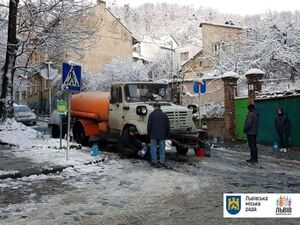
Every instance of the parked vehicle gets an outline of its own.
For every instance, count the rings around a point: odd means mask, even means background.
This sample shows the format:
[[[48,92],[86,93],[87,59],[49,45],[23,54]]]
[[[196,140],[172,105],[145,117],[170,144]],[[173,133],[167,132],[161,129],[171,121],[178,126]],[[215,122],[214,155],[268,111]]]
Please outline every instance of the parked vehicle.
[[[20,105],[14,104],[13,108],[14,108],[15,121],[20,122],[27,125],[27,124],[31,124],[36,125],[37,121],[37,117],[35,113],[26,105]]]
[[[176,105],[171,102],[171,93],[168,84],[164,83],[150,82],[126,82],[112,85],[110,93],[106,92],[83,92],[72,96],[71,106],[72,108],[71,114],[73,122],[73,136],[76,141],[83,144],[87,142],[90,137],[102,135],[105,140],[117,141],[124,130],[130,126],[135,126],[141,139],[147,142],[147,130],[148,116],[153,110],[153,104],[158,101],[161,105],[161,108],[167,115],[170,121],[171,131],[171,136],[172,144],[176,147],[179,154],[186,154],[189,148],[199,149],[203,144],[202,140],[206,138],[206,132],[200,129],[196,129],[192,116],[192,110],[182,106]]]

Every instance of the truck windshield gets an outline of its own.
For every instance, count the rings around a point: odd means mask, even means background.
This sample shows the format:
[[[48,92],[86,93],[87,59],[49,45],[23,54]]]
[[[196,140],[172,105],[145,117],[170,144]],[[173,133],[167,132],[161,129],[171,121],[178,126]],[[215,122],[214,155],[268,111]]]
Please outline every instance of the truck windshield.
[[[170,101],[171,97],[169,88],[167,84],[152,84],[154,83],[149,84],[145,83],[140,83],[142,84],[130,84],[125,86],[125,90],[126,100],[128,102],[137,102],[156,101]]]

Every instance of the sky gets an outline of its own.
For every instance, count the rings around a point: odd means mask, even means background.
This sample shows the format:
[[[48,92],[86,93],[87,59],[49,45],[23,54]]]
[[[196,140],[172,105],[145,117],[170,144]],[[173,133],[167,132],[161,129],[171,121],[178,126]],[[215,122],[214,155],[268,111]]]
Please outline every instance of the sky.
[[[219,12],[224,13],[231,13],[243,15],[250,15],[264,13],[269,10],[276,11],[291,11],[300,10],[300,0],[116,0],[116,3],[121,5],[129,3],[130,6],[137,6],[147,2],[154,3],[160,2],[175,3],[181,5],[193,5],[197,7],[201,6],[208,7],[216,8]]]

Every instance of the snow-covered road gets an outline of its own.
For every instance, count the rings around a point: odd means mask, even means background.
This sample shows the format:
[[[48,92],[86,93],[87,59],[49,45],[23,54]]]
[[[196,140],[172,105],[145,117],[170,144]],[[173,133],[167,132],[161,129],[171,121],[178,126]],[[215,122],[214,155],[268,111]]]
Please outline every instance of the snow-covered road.
[[[69,168],[58,174],[35,176],[13,180],[8,179],[0,181],[0,224],[7,225],[51,225],[71,224],[76,225],[118,224],[244,224],[300,224],[300,219],[253,219],[249,220],[243,219],[223,219],[222,193],[227,192],[259,192],[263,193],[270,192],[300,192],[300,164],[287,161],[264,159],[257,165],[250,165],[244,162],[245,155],[220,149],[213,151],[213,158],[192,158],[180,157],[173,153],[168,153],[168,163],[169,169],[154,169],[146,161],[136,160],[120,160],[115,153],[108,153],[110,161],[105,164],[84,165],[77,165],[73,168]]]

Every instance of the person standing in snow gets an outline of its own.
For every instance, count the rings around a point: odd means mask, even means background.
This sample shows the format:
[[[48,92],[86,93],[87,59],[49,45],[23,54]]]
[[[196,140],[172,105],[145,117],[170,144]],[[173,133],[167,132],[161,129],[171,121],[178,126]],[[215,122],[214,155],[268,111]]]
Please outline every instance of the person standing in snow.
[[[63,115],[59,115],[57,111],[58,110],[54,110],[51,114],[48,123],[48,127],[50,128],[51,132],[51,137],[54,138],[60,138],[60,124],[62,121],[62,138],[64,138],[66,133],[67,133],[67,116]]]
[[[156,103],[152,106],[154,107],[154,111],[149,115],[147,129],[148,135],[150,139],[151,143],[151,162],[152,166],[157,167],[164,166],[165,164],[165,155],[166,139],[169,139],[170,135],[170,125],[169,120],[166,114],[161,110],[160,105],[159,103]],[[159,145],[159,154],[160,158],[159,160],[159,164],[157,164],[157,145]]]
[[[287,152],[289,139],[290,131],[290,122],[289,118],[285,115],[284,116],[284,112],[282,108],[278,108],[276,112],[275,124],[275,128],[277,132],[279,137],[280,149],[281,152]]]
[[[248,107],[248,112],[244,126],[244,132],[247,136],[248,144],[249,145],[251,158],[245,161],[252,163],[257,163],[258,161],[258,156],[257,143],[256,143],[258,131],[259,121],[259,113],[256,111],[255,106],[254,104],[249,104]]]

